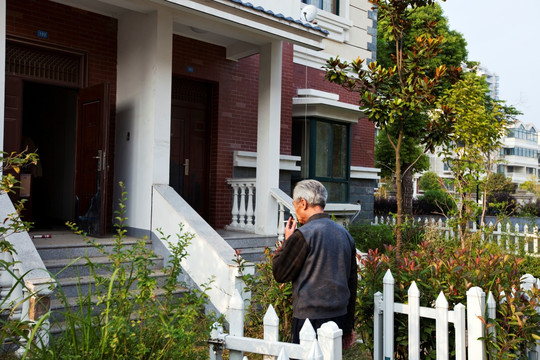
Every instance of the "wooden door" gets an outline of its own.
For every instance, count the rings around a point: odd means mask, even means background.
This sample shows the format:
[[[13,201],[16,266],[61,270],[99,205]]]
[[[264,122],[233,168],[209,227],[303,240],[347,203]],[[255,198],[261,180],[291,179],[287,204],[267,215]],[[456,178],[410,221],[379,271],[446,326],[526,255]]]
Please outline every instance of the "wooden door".
[[[210,92],[209,85],[192,81],[175,79],[174,87],[180,87],[189,91],[189,100],[181,97],[173,99],[171,117],[171,152],[170,175],[170,185],[204,218],[208,221],[209,203],[208,189],[209,183],[208,158],[210,141],[209,134],[209,98]]]
[[[22,111],[23,89],[23,84],[22,79],[17,77],[6,75],[5,84],[5,105],[4,128],[4,144],[3,151],[9,153],[22,151],[21,147],[22,131]]]
[[[109,97],[109,84],[101,84],[80,90],[78,102],[77,135],[77,152],[75,184],[76,212],[82,228],[92,236],[103,236],[106,231],[107,207],[108,159]]]

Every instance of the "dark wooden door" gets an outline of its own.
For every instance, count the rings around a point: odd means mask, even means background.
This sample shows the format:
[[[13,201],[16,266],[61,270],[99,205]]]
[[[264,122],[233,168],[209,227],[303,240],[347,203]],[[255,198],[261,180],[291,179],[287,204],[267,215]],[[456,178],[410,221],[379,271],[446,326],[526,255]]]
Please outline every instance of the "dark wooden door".
[[[76,210],[81,227],[91,235],[98,236],[104,235],[106,230],[108,166],[108,155],[109,101],[109,84],[101,84],[80,90],[78,102],[77,135],[77,154],[75,184]]]
[[[5,103],[4,136],[4,146],[3,151],[9,153],[22,151],[21,147],[22,131],[22,111],[23,89],[23,83],[21,78],[6,75],[5,83]]]
[[[209,98],[210,92],[209,85],[192,81],[175,79],[173,86],[185,89],[181,93],[189,93],[189,100],[180,96],[172,101],[171,124],[171,150],[170,185],[204,218],[208,220],[208,207],[209,201],[208,192],[209,180],[208,161],[210,140],[209,133]]]

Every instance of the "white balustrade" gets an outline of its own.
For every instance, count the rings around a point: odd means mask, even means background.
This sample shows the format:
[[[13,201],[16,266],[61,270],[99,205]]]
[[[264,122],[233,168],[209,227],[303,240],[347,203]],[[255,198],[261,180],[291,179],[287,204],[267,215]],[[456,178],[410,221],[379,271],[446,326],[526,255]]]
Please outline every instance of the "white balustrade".
[[[226,226],[227,230],[252,232],[254,229],[255,221],[254,217],[256,204],[254,200],[255,194],[255,187],[256,179],[252,178],[247,179],[228,179],[227,182],[233,189],[233,203],[231,212],[232,218],[230,225]]]

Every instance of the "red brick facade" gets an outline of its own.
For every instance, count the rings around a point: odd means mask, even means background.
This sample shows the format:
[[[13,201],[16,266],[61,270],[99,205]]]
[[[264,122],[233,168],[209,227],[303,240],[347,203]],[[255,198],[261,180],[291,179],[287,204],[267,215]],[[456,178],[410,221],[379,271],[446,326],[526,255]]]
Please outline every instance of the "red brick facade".
[[[255,55],[238,61],[226,60],[224,48],[175,35],[173,41],[173,75],[207,82],[213,85],[213,102],[211,127],[210,196],[210,223],[218,229],[230,222],[230,211],[232,199],[231,190],[225,180],[233,176],[233,150],[256,151],[257,141],[257,127],[259,56]],[[43,0],[7,0],[7,34],[85,52],[88,60],[88,86],[104,82],[111,83],[111,106],[112,112],[111,145],[114,144],[114,114],[116,95],[116,73],[117,23],[115,19]],[[299,65],[293,63],[293,46],[285,42],[283,52],[281,154],[291,154],[292,118],[292,100],[298,88],[310,88],[339,94],[341,101],[357,104],[357,95],[325,81],[323,71]],[[374,127],[368,120],[360,120],[352,129],[352,148],[351,161],[353,166],[373,166]],[[38,39],[37,34],[38,29],[48,32],[48,39]]]

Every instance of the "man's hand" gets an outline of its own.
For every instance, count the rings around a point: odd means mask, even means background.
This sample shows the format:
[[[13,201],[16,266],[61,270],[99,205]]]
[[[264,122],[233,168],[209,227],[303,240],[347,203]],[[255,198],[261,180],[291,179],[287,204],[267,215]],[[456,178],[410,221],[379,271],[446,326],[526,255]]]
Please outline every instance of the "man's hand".
[[[289,238],[295,230],[297,226],[297,221],[291,216],[288,220],[284,230],[284,236],[285,240]]]

